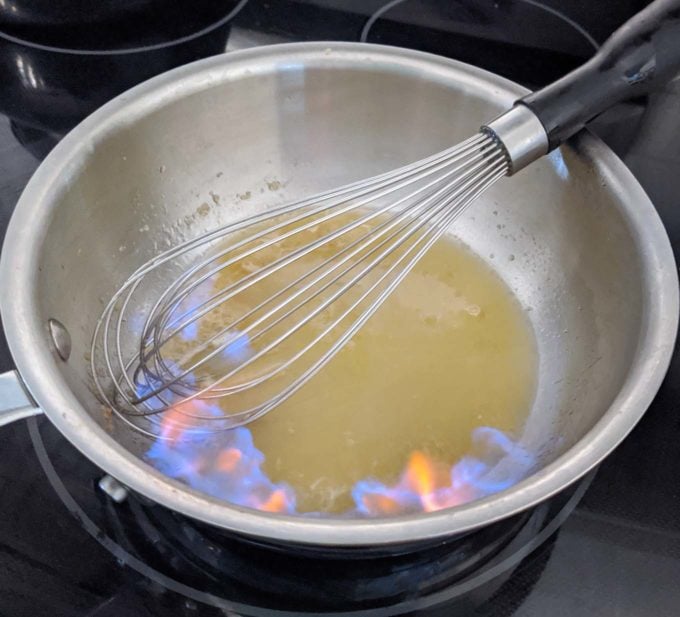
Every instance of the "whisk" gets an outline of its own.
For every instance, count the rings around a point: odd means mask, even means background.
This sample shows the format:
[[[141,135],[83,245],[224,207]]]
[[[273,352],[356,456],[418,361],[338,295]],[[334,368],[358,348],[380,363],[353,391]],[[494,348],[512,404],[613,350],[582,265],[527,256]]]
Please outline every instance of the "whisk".
[[[680,0],[657,0],[617,31],[588,63],[555,83],[518,101],[510,110],[481,128],[478,134],[444,151],[389,172],[247,217],[175,246],[155,257],[133,272],[108,302],[96,326],[92,342],[92,375],[101,400],[128,425],[157,438],[176,438],[177,431],[202,433],[234,428],[259,418],[293,395],[347,345],[457,217],[502,177],[514,174],[558,146],[610,105],[648,91],[673,76],[680,67]]]

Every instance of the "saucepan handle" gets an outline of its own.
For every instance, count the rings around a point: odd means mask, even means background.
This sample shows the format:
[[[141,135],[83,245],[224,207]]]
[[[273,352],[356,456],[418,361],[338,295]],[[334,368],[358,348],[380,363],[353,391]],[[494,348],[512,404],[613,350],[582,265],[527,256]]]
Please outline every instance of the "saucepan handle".
[[[42,413],[41,408],[36,405],[24,387],[19,374],[15,371],[11,371],[0,374],[0,426],[25,418]]]
[[[624,24],[605,42],[600,50],[585,64],[556,82],[521,99],[518,104],[527,106],[540,121],[548,137],[549,149],[555,148],[584,127],[592,119],[616,103],[648,93],[664,84],[680,72],[680,0],[656,0]]]

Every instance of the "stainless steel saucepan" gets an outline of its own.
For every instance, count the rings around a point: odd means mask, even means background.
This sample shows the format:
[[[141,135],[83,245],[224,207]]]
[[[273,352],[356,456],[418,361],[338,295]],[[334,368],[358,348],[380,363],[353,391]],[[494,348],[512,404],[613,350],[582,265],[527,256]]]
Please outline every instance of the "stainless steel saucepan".
[[[432,513],[377,520],[318,519],[269,514],[236,507],[171,480],[142,461],[146,439],[111,420],[92,393],[88,354],[92,332],[103,303],[134,268],[170,244],[259,208],[376,174],[444,149],[471,134],[526,93],[522,87],[479,69],[420,52],[362,44],[314,43],[277,46],[214,57],[164,74],[115,99],[80,124],[48,156],[25,189],[10,224],[0,266],[2,320],[18,370],[0,377],[1,423],[43,411],[63,434],[98,466],[134,490],[170,508],[217,526],[263,539],[323,546],[387,546],[452,536],[513,515],[555,494],[599,463],[632,429],[654,397],[670,360],[678,319],[678,280],[669,241],[652,204],[630,172],[600,140],[584,132],[549,157],[495,186],[450,230],[497,270],[526,308],[536,334],[540,360],[537,395],[520,441],[538,455],[537,471],[507,491],[461,507]]]

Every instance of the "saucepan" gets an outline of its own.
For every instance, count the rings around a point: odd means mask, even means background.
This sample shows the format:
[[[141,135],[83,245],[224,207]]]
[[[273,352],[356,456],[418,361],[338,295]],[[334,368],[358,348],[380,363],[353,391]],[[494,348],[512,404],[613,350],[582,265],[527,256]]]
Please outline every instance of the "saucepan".
[[[506,490],[472,503],[435,512],[368,520],[293,516],[256,511],[226,503],[165,476],[144,461],[147,438],[111,420],[93,392],[89,364],[90,339],[103,305],[131,271],[165,247],[249,212],[376,174],[437,152],[475,133],[479,126],[508,108],[527,91],[508,80],[459,62],[415,51],[356,43],[310,43],[265,47],[202,60],[149,80],[106,104],[69,133],[43,162],[21,196],[7,233],[0,270],[2,320],[18,371],[0,377],[1,423],[42,412],[87,457],[130,489],[182,514],[258,540],[330,547],[389,547],[450,538],[520,513],[569,486],[598,464],[629,433],[653,399],[670,361],[678,320],[678,279],[669,240],[652,204],[624,164],[597,138],[585,131],[550,156],[496,185],[448,231],[490,265],[513,291],[527,312],[536,337],[539,358],[537,392],[519,441],[535,455],[536,466],[527,477]]]

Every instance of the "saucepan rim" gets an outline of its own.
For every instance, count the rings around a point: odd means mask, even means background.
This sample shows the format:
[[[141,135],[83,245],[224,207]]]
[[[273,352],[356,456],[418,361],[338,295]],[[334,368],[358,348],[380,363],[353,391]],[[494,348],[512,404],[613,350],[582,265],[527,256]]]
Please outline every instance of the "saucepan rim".
[[[196,519],[250,536],[301,544],[333,546],[373,546],[397,544],[454,535],[512,516],[554,495],[590,471],[629,433],[652,401],[664,377],[672,355],[678,322],[678,278],[669,238],[651,202],[630,171],[601,141],[584,131],[572,142],[581,157],[593,166],[621,205],[621,214],[632,231],[639,253],[645,302],[640,341],[624,384],[606,413],[578,443],[547,466],[511,488],[481,500],[449,510],[393,518],[362,520],[319,519],[265,513],[235,506],[190,488],[160,473],[129,452],[92,419],[73,394],[57,368],[55,357],[46,342],[46,331],[36,301],[40,249],[62,190],[100,141],[108,135],[173,100],[236,78],[246,71],[270,71],[280,63],[354,62],[370,67],[390,65],[396,70],[415,71],[446,81],[454,78],[487,90],[508,105],[527,90],[499,76],[459,62],[418,51],[361,43],[314,42],[266,46],[202,60],[162,74],[117,97],[84,120],[55,147],[33,176],[19,200],[9,226],[0,262],[0,310],[8,342],[18,369],[31,394],[57,428],[87,457],[128,487],[161,504]]]

